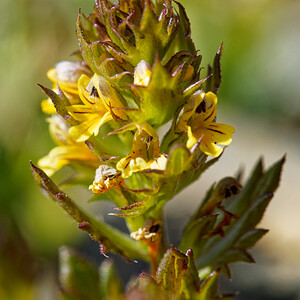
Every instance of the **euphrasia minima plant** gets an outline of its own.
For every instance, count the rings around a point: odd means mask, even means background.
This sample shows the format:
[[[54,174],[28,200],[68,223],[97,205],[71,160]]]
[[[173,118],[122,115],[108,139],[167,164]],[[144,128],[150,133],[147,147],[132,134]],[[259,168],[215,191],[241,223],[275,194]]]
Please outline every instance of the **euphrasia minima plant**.
[[[211,186],[202,202],[195,204],[194,214],[186,223],[179,245],[171,246],[167,241],[163,215],[163,206],[184,188],[199,178],[204,171],[218,161],[225,147],[231,143],[235,127],[217,122],[218,91],[221,83],[220,59],[222,54],[222,45],[218,48],[212,65],[202,67],[201,62],[202,57],[196,49],[191,38],[190,24],[183,6],[179,2],[168,0],[123,0],[113,3],[108,0],[96,0],[93,12],[88,17],[79,12],[76,27],[79,49],[74,53],[74,60],[60,62],[48,72],[48,78],[54,83],[51,89],[41,86],[48,98],[41,104],[43,112],[49,115],[50,134],[57,146],[37,162],[37,166],[31,164],[35,178],[40,187],[78,223],[80,229],[89,233],[91,237],[99,243],[102,254],[113,251],[129,261],[140,259],[150,262],[151,270],[130,283],[123,293],[111,261],[105,261],[98,272],[87,262],[66,247],[61,250],[61,273],[60,280],[62,295],[65,299],[217,299],[221,297],[228,299],[234,295],[220,295],[217,286],[220,273],[230,277],[229,264],[237,261],[254,262],[249,250],[267,231],[256,227],[278,184],[284,158],[265,172],[260,160],[248,181],[242,186],[239,177],[227,177]],[[125,234],[84,211],[53,183],[49,177],[67,165],[74,169],[75,175],[67,183],[80,183],[90,190],[92,201],[109,200],[116,206],[112,215],[125,218],[130,234]],[[162,136],[160,129],[163,125],[166,133]]]

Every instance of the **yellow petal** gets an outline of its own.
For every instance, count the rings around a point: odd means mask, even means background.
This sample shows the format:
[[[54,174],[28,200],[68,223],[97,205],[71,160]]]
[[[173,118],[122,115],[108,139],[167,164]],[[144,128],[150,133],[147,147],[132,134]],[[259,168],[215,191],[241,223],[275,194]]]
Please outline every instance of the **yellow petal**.
[[[208,100],[211,105],[217,105],[218,100],[217,95],[212,92],[207,92],[205,95],[206,99]]]
[[[94,115],[97,115],[101,117],[105,112],[105,111],[101,114],[96,111],[91,107],[90,107],[83,105],[73,105],[71,106],[67,106],[66,108],[70,115],[75,119],[81,122],[82,122],[89,119],[90,118]]]
[[[60,86],[61,89],[66,92],[74,94],[78,94],[78,86],[77,84],[79,79],[82,74],[86,74],[90,71],[80,63],[79,62],[63,61],[54,66],[56,67],[54,68],[49,70],[47,74],[49,79],[55,83],[57,82]]]
[[[95,156],[85,144],[76,144],[78,145],[60,146],[56,147],[51,150],[48,155],[42,158],[38,161],[38,165],[46,172],[48,176],[52,175],[61,168],[66,165],[73,161],[82,162],[86,163],[89,165],[96,165],[99,163],[99,159]]]
[[[48,78],[53,82],[56,83],[58,83],[60,87],[62,90],[73,94],[77,94],[78,93],[77,80],[75,82],[59,80],[59,76],[55,68],[51,68],[47,73]]]
[[[42,111],[46,114],[55,114],[56,112],[56,110],[53,103],[52,102],[50,98],[47,99],[42,101],[41,103],[41,107]]]
[[[194,136],[190,126],[188,126],[188,139],[186,145],[186,146],[189,150],[191,148],[197,143],[198,139]]]
[[[230,144],[232,140],[232,136],[235,131],[235,128],[232,126],[226,124],[216,123],[212,123],[207,125],[207,134],[211,139],[220,144],[224,145],[228,145]]]
[[[90,95],[92,88],[91,83],[90,85],[91,79],[92,78],[90,78],[84,74],[79,78],[78,83],[78,93],[81,100],[85,105],[90,106],[96,103],[95,99],[96,98]]]
[[[200,150],[207,155],[215,157],[217,157],[222,153],[223,149],[223,148],[216,144],[215,144],[213,140],[208,139],[204,137],[203,137],[200,143]]]
[[[122,176],[123,178],[127,178],[131,176],[134,172],[138,172],[147,169],[149,169],[149,167],[145,160],[144,159],[140,157],[134,158],[133,159],[131,155],[122,159],[117,163],[116,168],[120,171],[122,172]]]
[[[78,142],[83,142],[89,139],[93,134],[97,135],[99,131],[99,128],[106,122],[112,119],[111,115],[105,114],[105,116],[103,117],[99,117],[99,115],[95,114],[93,114],[86,120],[80,124],[75,126],[72,126],[69,130],[70,135]]]
[[[185,105],[184,104],[183,112],[180,118],[179,119],[178,124],[177,126],[180,131],[183,131],[187,129],[187,121],[191,118],[198,106],[203,100],[205,93],[198,91],[197,91],[190,97]]]

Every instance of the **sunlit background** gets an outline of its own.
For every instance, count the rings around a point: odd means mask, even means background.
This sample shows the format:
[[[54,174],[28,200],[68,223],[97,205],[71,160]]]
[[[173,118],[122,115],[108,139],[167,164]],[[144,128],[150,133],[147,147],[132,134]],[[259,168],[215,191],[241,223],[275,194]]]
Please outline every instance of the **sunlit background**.
[[[175,241],[186,219],[191,213],[210,184],[226,175],[234,175],[240,167],[244,167],[246,176],[259,157],[264,155],[266,167],[286,154],[287,159],[280,188],[266,214],[262,226],[271,230],[254,250],[258,264],[234,266],[232,283],[224,282],[222,287],[228,291],[241,290],[238,299],[300,299],[300,152],[298,148],[300,144],[300,2],[295,0],[182,0],[192,24],[192,35],[205,63],[211,62],[222,40],[224,44],[222,64],[223,74],[223,84],[219,94],[219,121],[234,125],[236,129],[232,145],[226,149],[221,161],[188,190],[183,192],[168,204],[168,222]],[[83,233],[79,232],[77,225],[66,216],[63,211],[44,196],[36,186],[30,172],[29,161],[35,162],[52,147],[45,118],[40,109],[40,101],[45,98],[36,83],[52,86],[46,77],[47,70],[61,60],[68,59],[77,46],[75,34],[75,21],[80,7],[86,14],[92,10],[93,0],[13,0],[0,0],[0,23],[0,162],[0,299],[18,300],[35,299],[58,300],[57,265],[57,249],[63,244],[78,248],[95,261],[101,260],[97,246]],[[111,222],[116,222],[115,218],[106,216],[110,207],[103,206],[100,213]],[[72,194],[79,199],[79,191],[71,190]],[[136,271],[132,266],[118,261],[122,265]],[[100,209],[92,204],[92,209]]]

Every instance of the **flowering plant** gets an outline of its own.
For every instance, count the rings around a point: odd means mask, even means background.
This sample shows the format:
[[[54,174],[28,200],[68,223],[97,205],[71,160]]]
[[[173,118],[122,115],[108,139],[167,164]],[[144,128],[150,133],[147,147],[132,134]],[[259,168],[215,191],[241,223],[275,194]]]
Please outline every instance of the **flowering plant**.
[[[149,263],[152,269],[149,274],[143,273],[122,292],[111,262],[106,260],[100,267],[100,285],[98,284],[99,274],[89,263],[67,248],[61,250],[61,271],[60,282],[64,299],[206,299],[230,298],[234,295],[220,295],[217,288],[220,273],[230,276],[229,264],[239,261],[250,262],[254,261],[248,250],[268,231],[256,228],[279,182],[283,159],[265,172],[260,160],[248,181],[242,186],[239,178],[227,177],[212,185],[191,218],[186,223],[179,245],[175,248],[166,242],[167,233],[163,220],[163,209],[166,203],[184,188],[199,178],[201,174],[220,159],[224,146],[231,144],[234,127],[217,122],[217,95],[221,82],[221,71],[220,62],[223,45],[217,50],[212,66],[208,65],[206,75],[202,74],[201,57],[196,50],[190,34],[190,24],[183,6],[179,2],[168,0],[121,0],[113,4],[107,0],[96,0],[93,12],[88,17],[79,12],[76,31],[80,50],[75,52],[77,60],[60,62],[47,73],[54,85],[51,89],[41,86],[48,98],[42,102],[42,110],[49,115],[50,133],[57,146],[31,167],[37,184],[78,223],[80,229],[88,232],[93,239],[100,243],[102,255],[113,251],[131,262],[141,258]],[[116,204],[114,215],[125,218],[130,236],[86,213],[49,179],[53,174],[66,165],[72,166],[82,184],[94,194],[92,201],[109,200]],[[165,136],[160,136],[159,129],[163,124],[169,128]]]

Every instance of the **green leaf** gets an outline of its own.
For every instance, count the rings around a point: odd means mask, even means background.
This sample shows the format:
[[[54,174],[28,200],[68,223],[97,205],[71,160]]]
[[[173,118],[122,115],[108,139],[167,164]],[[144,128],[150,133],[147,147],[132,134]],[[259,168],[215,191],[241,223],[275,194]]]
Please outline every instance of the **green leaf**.
[[[172,39],[173,40],[165,57],[164,60],[165,61],[167,60],[177,52],[185,50],[191,52],[192,54],[196,53],[196,49],[194,44],[191,38],[191,35],[190,22],[188,18],[184,7],[179,2],[175,1],[173,1],[177,4],[179,11],[179,27],[177,24],[176,31],[176,35],[173,36]]]
[[[285,162],[285,155],[281,160],[274,164],[264,175],[257,186],[255,191],[254,193],[255,197],[260,197],[267,194],[272,193],[278,188],[280,181],[283,165]]]
[[[222,54],[223,48],[223,44],[222,42],[215,56],[213,64],[213,68],[210,67],[212,66],[208,66],[208,71],[207,76],[209,76],[212,74],[213,74],[206,82],[206,86],[205,90],[206,92],[211,91],[217,94],[220,88],[222,80],[221,69],[221,64],[220,62]]]
[[[235,247],[243,249],[250,248],[254,246],[269,230],[263,229],[254,229],[250,230],[243,235],[235,245]]]
[[[171,150],[169,156],[166,168],[166,175],[169,176],[179,175],[185,171],[191,161],[191,156],[189,151],[185,146],[178,144],[180,145],[175,145]]]
[[[76,25],[77,27],[76,32],[78,41],[82,56],[85,62],[86,62],[93,72],[99,75],[105,75],[99,73],[98,67],[100,64],[99,58],[101,54],[99,53],[98,52],[97,48],[97,44],[92,44],[89,40],[82,25],[81,14],[81,12],[79,12]]]
[[[201,300],[209,300],[216,299],[218,294],[218,282],[220,270],[217,270],[210,274],[201,285],[200,290],[200,292],[197,298],[194,299]]]
[[[195,93],[202,85],[204,83],[213,75],[209,75],[204,78],[200,80],[199,80],[193,84],[188,86],[184,91],[183,93],[184,97],[188,97]]]
[[[194,249],[195,255],[195,257],[198,257],[202,250],[203,245],[203,241],[207,241],[208,235],[208,234],[212,232],[217,220],[217,215],[208,215],[210,216],[205,216],[198,219],[194,220],[187,225],[182,236],[182,237],[179,248],[181,251],[185,251],[189,248],[190,248]]]
[[[127,291],[125,294],[125,299],[150,299],[163,300],[167,299],[171,299],[172,295],[165,290],[164,290],[162,286],[158,285],[155,281],[153,277],[146,273],[143,273],[139,275],[139,276],[136,280],[132,279],[129,283]]]
[[[100,293],[101,297],[98,299],[117,300],[123,299],[123,291],[121,283],[119,277],[117,276],[113,261],[111,260],[105,259],[101,264],[99,269],[100,281]]]
[[[197,262],[197,267],[202,268],[211,265],[215,266],[215,262],[218,257],[220,257],[234,246],[234,245],[243,235],[247,231],[254,228],[261,219],[267,206],[272,198],[274,194],[270,194],[266,196],[258,199],[256,202],[252,204],[250,208],[246,213],[230,226],[226,232],[225,237],[221,238],[218,237],[210,239],[206,246],[206,249],[204,249],[204,253]]]
[[[175,248],[172,247],[166,252],[159,265],[156,274],[156,282],[164,287],[168,291],[172,291],[175,295],[179,295],[181,290],[182,282],[185,273],[188,266],[188,259],[186,255]]]
[[[222,263],[228,264],[236,262],[240,262],[253,263],[255,262],[253,258],[247,251],[242,249],[232,248],[224,254],[215,260],[214,264],[218,266],[224,264]]]
[[[61,98],[60,96],[55,93],[52,89],[49,89],[39,84],[38,84],[42,89],[46,95],[50,98],[53,103],[58,114],[62,116],[70,125],[77,125],[78,123],[68,112],[66,108],[67,105],[69,105],[69,102],[66,101],[66,97]]]
[[[199,179],[199,178],[206,170],[212,166],[219,160],[221,156],[211,159],[210,160],[206,162],[207,156],[199,150],[195,153],[193,155],[191,163],[189,168],[182,174],[181,179],[181,180],[176,191],[176,193],[178,193],[187,186]]]
[[[60,248],[59,255],[60,271],[59,276],[61,291],[64,298],[65,299],[79,300],[83,299],[90,300],[100,300],[99,285],[99,276],[96,270],[87,260],[83,258],[79,255],[66,247]]]
[[[225,237],[215,236],[208,239],[203,247],[202,253],[200,257],[197,261],[197,266],[202,269],[208,267],[214,269],[232,262],[236,251],[240,253],[237,258],[251,262],[252,258],[248,256],[247,249],[253,246],[267,231],[260,229],[255,229],[256,225],[260,222],[269,203],[273,196],[273,193],[278,186],[280,179],[280,175],[284,161],[284,158],[271,167],[267,172],[263,172],[261,159],[257,164],[245,187],[240,194],[233,197],[224,202],[225,213],[235,214],[238,218],[228,223],[224,230]]]
[[[254,198],[252,194],[256,187],[259,181],[263,175],[263,166],[262,159],[260,159],[252,172],[251,176],[248,180],[245,186],[242,190],[237,199],[233,202],[226,206],[226,209],[238,215],[242,215],[249,207]]]
[[[193,294],[198,293],[200,289],[200,280],[197,269],[195,265],[194,258],[193,250],[191,249],[187,249],[189,250],[185,253],[188,259],[188,267],[186,272],[185,273],[184,278],[184,282],[183,286],[182,291],[186,296],[186,298],[190,297],[192,299]]]
[[[79,227],[80,229],[88,232],[92,238],[101,244],[102,253],[105,254],[106,250],[116,253],[128,259],[128,260],[136,258],[142,258],[146,260],[148,259],[147,253],[145,247],[142,243],[132,240],[126,235],[114,228],[102,222],[95,219],[80,209],[66,194],[59,190],[55,184],[51,180],[43,171],[31,163],[32,172],[37,183],[40,187],[52,200],[60,205],[73,219],[79,223]]]

